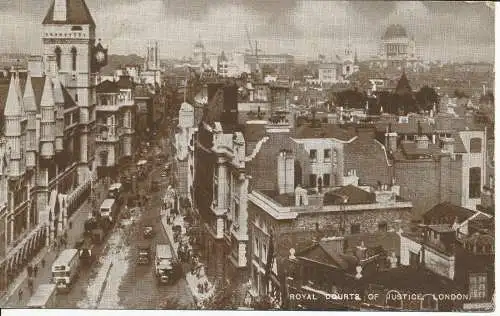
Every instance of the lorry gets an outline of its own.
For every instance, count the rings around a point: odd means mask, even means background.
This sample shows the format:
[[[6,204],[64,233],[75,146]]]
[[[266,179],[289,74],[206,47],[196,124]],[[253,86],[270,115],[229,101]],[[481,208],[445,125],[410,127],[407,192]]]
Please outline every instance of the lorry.
[[[56,284],[42,284],[38,286],[38,287],[33,295],[32,295],[27,304],[27,308],[51,309],[56,307]]]
[[[66,249],[61,252],[52,265],[52,283],[56,284],[58,291],[68,291],[77,277],[79,273],[80,263],[80,258],[78,249]]]
[[[171,281],[173,276],[173,263],[174,265],[173,258],[171,248],[168,244],[156,244],[155,263],[154,267],[155,271],[155,275],[159,284],[163,284],[167,283]]]

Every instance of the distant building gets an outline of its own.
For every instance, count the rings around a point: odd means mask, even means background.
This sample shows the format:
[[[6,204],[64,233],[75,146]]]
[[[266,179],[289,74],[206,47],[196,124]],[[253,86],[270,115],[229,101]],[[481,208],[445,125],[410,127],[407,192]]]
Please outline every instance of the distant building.
[[[379,55],[369,60],[370,68],[387,68],[400,70],[405,69],[413,71],[419,70],[423,65],[422,61],[416,54],[416,46],[414,38],[409,36],[406,30],[402,25],[396,24],[391,24],[386,30],[381,39],[379,51]]]

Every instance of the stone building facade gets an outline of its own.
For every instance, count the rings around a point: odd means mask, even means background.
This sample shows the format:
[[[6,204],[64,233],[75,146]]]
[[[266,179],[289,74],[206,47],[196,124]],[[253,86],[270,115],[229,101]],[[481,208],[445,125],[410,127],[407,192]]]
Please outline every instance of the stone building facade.
[[[5,128],[0,144],[2,194],[0,222],[2,226],[2,255],[0,259],[0,287],[2,291],[47,242],[61,234],[66,228],[67,220],[89,195],[92,178],[96,176],[93,156],[95,136],[95,77],[103,61],[99,46],[95,44],[95,24],[84,0],[66,1],[54,0],[42,24],[42,46],[43,56],[33,56],[29,59],[27,72],[14,68],[11,73],[4,112]],[[27,77],[20,74],[27,73]]]

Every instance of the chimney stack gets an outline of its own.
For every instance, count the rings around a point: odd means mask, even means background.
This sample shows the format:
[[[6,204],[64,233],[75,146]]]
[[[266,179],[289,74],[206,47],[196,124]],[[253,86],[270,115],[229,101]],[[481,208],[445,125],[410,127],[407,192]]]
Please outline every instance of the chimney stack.
[[[295,186],[294,179],[295,175],[294,166],[294,157],[292,153],[286,150],[282,150],[279,154],[277,164],[278,162],[278,188],[280,194],[290,193],[294,193]]]
[[[397,133],[392,131],[392,126],[390,123],[387,129],[385,134],[386,140],[386,149],[390,151],[395,152],[397,149],[397,139],[398,135]]]
[[[454,139],[452,138],[450,138],[446,137],[448,138],[443,138],[441,139],[442,145],[442,151],[447,153],[454,154]]]

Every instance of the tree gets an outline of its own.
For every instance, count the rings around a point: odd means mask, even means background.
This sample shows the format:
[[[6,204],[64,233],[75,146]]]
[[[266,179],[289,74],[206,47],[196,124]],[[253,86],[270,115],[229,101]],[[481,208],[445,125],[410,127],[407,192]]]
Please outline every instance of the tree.
[[[428,86],[423,86],[415,95],[416,102],[417,104],[419,109],[427,111],[432,109],[434,104],[438,103],[439,101],[439,97],[435,90],[432,88]]]

